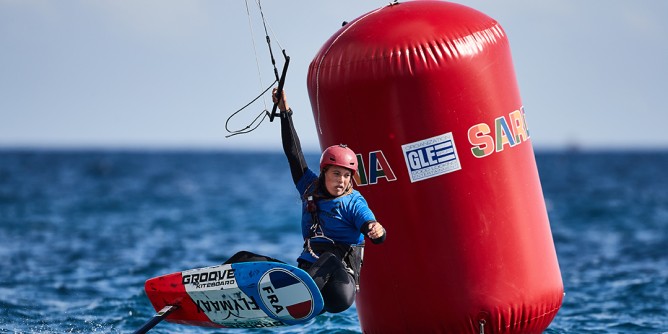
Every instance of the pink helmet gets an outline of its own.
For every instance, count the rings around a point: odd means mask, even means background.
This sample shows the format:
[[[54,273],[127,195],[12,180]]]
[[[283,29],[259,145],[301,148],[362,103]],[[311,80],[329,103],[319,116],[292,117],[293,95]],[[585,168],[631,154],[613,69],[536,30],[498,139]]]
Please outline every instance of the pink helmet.
[[[333,165],[343,167],[352,170],[354,176],[357,171],[357,158],[355,153],[349,148],[343,144],[335,145],[326,148],[323,152],[320,161],[320,169],[322,170],[325,166],[329,165]]]

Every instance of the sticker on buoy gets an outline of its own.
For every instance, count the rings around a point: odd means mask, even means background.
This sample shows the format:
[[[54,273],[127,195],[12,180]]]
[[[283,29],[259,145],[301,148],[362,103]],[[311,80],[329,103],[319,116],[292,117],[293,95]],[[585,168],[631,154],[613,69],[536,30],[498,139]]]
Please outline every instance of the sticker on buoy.
[[[419,141],[402,145],[402,148],[408,169],[411,182],[416,182],[462,169],[457,153],[453,137],[451,132]]]

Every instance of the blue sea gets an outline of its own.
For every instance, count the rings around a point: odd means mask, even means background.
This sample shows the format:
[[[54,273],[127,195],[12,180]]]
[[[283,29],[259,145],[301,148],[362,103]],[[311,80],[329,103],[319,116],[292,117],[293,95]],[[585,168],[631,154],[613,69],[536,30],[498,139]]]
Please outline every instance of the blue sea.
[[[299,201],[282,153],[237,153],[212,151],[4,150],[0,155],[0,333],[128,333],[138,328],[155,313],[142,288],[146,279],[159,275],[221,263],[238,250],[249,250],[292,262],[302,247],[299,231]],[[566,293],[563,305],[546,333],[668,333],[668,151],[622,152],[537,152],[536,156]],[[193,327],[161,322],[150,333],[360,333],[355,307],[343,313],[322,315],[307,326],[295,326],[269,330],[230,330]],[[319,156],[308,155],[309,164],[315,165]]]

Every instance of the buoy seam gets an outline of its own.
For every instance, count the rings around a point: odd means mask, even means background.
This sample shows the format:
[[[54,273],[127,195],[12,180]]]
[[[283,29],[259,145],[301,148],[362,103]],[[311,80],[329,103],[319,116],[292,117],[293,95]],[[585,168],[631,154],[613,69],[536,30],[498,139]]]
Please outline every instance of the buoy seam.
[[[517,321],[513,323],[508,325],[506,328],[515,327],[519,324],[526,324],[530,323],[535,320],[543,318],[551,314],[556,313],[560,308],[560,304],[552,309],[534,317],[523,320]]]

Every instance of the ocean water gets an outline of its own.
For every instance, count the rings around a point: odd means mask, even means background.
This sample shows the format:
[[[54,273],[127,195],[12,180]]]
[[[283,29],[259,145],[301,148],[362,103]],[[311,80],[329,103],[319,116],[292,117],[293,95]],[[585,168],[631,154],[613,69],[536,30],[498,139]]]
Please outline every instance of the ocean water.
[[[155,313],[143,291],[144,280],[163,274],[221,263],[238,250],[250,250],[293,262],[302,245],[298,227],[299,201],[291,181],[286,160],[281,153],[179,152],[161,151],[28,151],[0,150],[0,333],[128,333],[138,328]],[[566,292],[564,304],[546,333],[668,333],[668,152],[537,152],[537,160]],[[360,333],[355,307],[343,313],[322,315],[308,325],[265,330],[230,330],[193,327],[161,322],[150,333]],[[319,158],[310,154],[307,161],[314,166]]]

